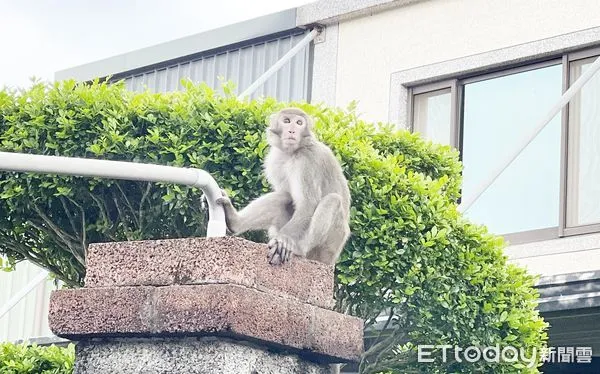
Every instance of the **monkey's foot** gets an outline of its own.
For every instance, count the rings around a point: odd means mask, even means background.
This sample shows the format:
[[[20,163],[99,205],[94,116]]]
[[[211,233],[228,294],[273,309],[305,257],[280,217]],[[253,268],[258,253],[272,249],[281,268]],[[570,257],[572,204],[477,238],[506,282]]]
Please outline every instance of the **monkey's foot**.
[[[289,261],[291,257],[292,253],[296,253],[296,244],[294,240],[287,236],[283,235],[278,235],[269,241],[268,245],[269,249],[268,255],[269,263],[275,265],[282,264]]]

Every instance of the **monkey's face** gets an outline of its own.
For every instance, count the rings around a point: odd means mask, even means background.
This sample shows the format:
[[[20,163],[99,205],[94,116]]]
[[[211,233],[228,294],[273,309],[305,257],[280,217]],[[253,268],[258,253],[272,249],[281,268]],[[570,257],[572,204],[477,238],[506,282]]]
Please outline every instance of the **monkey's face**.
[[[305,145],[308,138],[312,138],[311,129],[311,122],[306,114],[300,110],[294,108],[294,110],[287,111],[283,110],[276,114],[271,120],[270,131],[274,136],[269,136],[269,143],[273,146],[277,147],[286,152],[294,152]]]

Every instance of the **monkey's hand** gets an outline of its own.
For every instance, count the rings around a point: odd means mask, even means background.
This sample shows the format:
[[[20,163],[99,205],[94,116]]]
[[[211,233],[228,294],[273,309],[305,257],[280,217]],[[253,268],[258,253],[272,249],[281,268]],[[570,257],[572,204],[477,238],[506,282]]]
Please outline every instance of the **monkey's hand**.
[[[216,199],[216,203],[225,206],[223,207],[232,206],[232,203],[225,190],[221,190],[221,192],[222,196]]]
[[[235,233],[237,228],[238,216],[237,212],[233,206],[233,205],[225,190],[221,190],[222,196],[216,199],[216,203],[223,206],[224,209],[226,222],[229,230]]]
[[[297,246],[296,241],[289,237],[288,236],[279,234],[275,237],[269,241],[268,245],[269,249],[268,255],[269,263],[275,265],[282,264],[289,261],[293,253],[297,253]]]

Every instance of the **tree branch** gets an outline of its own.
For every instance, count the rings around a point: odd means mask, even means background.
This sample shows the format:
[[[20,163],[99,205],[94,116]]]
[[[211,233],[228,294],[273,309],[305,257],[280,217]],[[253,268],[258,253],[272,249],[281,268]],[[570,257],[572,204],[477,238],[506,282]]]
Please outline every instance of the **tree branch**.
[[[140,200],[139,206],[138,215],[139,226],[140,232],[143,232],[143,228],[144,220],[143,222],[144,214],[144,210],[143,208],[149,193],[151,190],[152,184],[151,182],[147,182],[145,191],[144,191]]]
[[[63,208],[65,215],[68,219],[72,228],[73,232],[74,233],[76,237],[78,237],[77,233],[78,231],[77,229],[71,213],[66,204],[65,198],[61,196],[59,199]]]
[[[77,247],[78,243],[76,241],[72,241],[66,238],[56,231],[50,227],[46,228],[40,223],[36,223],[33,219],[29,219],[29,224],[31,225],[39,231],[44,232],[48,234],[52,237],[55,242],[59,243],[63,243],[69,250],[74,257],[85,267],[85,259],[80,255],[85,251],[80,251]],[[43,222],[46,223],[46,221]]]
[[[140,223],[136,214],[136,210],[133,207],[124,191],[120,185],[116,180],[115,184],[123,197],[125,204],[129,209],[131,211],[133,220],[134,220],[134,224],[139,228],[140,227]]]
[[[114,226],[108,215],[108,209],[105,204],[103,200],[102,200],[97,197],[90,191],[89,194],[96,204],[97,205],[103,220],[106,224],[106,232],[103,233],[113,241],[118,241],[118,238],[114,234],[115,231]]]
[[[71,199],[68,200],[73,204],[79,209],[81,217],[81,235],[78,236],[81,238],[81,247],[83,248],[84,252],[84,257],[87,258],[87,236],[86,221],[86,217],[85,210],[82,205]]]
[[[400,330],[400,328],[396,328],[391,335],[371,346],[367,351],[363,353],[359,367],[359,373],[367,373],[374,368],[378,368],[377,363],[382,359],[384,355],[388,352],[406,335],[405,331]],[[375,359],[372,364],[369,362],[369,358],[375,355]]]

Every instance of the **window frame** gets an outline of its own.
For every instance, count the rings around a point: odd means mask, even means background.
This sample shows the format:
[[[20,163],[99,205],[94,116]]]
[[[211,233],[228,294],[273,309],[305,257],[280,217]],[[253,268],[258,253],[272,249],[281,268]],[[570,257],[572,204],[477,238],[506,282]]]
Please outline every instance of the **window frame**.
[[[573,150],[570,149],[570,138],[572,137],[574,129],[569,124],[569,112],[571,103],[568,103],[563,109],[563,132],[561,140],[562,154],[564,161],[561,165],[562,172],[561,174],[561,198],[560,205],[561,209],[560,224],[559,228],[560,232],[559,236],[562,237],[600,232],[600,222],[598,223],[568,227],[567,224],[567,208],[573,201],[573,197],[569,196],[567,192],[569,166],[569,158],[573,156]],[[570,63],[590,58],[600,58],[600,47],[595,47],[564,54],[563,59],[563,93],[571,84],[570,77],[571,67]]]
[[[458,149],[462,160],[463,144],[464,85],[468,84],[501,77],[556,65],[562,65],[562,94],[570,87],[570,80],[571,62],[593,57],[600,58],[600,47],[580,49],[571,52],[555,53],[543,59],[535,59],[522,62],[518,64],[509,64],[482,71],[469,73],[456,73],[452,77],[426,84],[407,85],[408,94],[407,103],[407,119],[408,127],[411,131],[415,131],[413,114],[414,96],[420,94],[438,90],[450,88],[451,96],[451,131],[454,142],[452,146]],[[538,241],[556,239],[562,237],[600,232],[600,223],[570,227],[566,227],[567,206],[572,201],[567,194],[568,162],[573,153],[569,149],[569,103],[561,110],[560,151],[560,167],[558,226],[512,233],[504,234],[504,238],[512,244],[519,244]]]
[[[408,126],[411,132],[419,131],[421,130],[415,128],[414,119],[414,96],[421,94],[446,89],[450,89],[450,94],[451,112],[450,116],[451,120],[451,146],[456,147],[460,144],[460,126],[458,126],[460,118],[459,107],[456,105],[460,97],[459,92],[458,79],[451,79],[412,87],[408,87],[408,106],[407,110]]]

